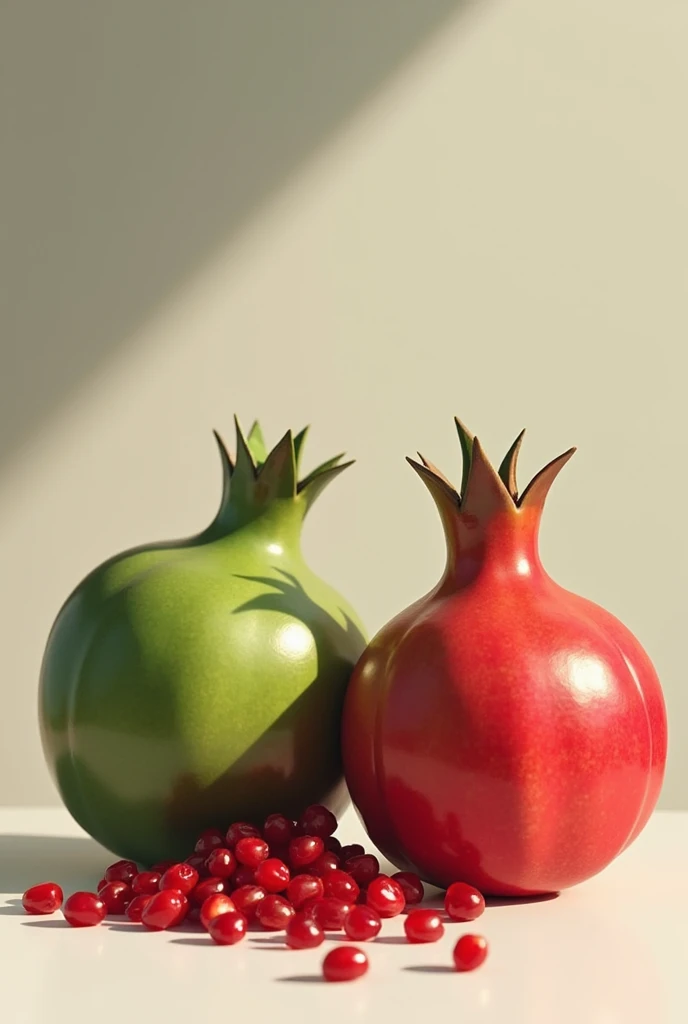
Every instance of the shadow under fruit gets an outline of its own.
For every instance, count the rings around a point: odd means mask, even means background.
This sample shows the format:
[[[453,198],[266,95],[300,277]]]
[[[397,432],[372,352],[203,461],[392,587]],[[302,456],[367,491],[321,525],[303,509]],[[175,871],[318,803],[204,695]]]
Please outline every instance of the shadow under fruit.
[[[268,454],[257,423],[245,438],[237,422],[237,457],[233,461],[217,434],[224,475],[223,496],[217,516],[205,531],[185,540],[140,547],[110,559],[87,576],[66,601],[52,629],[42,663],[39,698],[41,735],[46,759],[68,810],[88,833],[116,854],[144,864],[189,855],[198,832],[207,827],[225,827],[233,820],[258,820],[276,810],[295,816],[308,804],[321,801],[339,813],[348,799],[342,777],[340,723],[345,690],[354,665],[366,644],[361,625],[344,600],[309,569],[300,552],[303,519],[321,490],[349,464],[336,456],[298,482],[298,467],[306,432],[287,434]]]

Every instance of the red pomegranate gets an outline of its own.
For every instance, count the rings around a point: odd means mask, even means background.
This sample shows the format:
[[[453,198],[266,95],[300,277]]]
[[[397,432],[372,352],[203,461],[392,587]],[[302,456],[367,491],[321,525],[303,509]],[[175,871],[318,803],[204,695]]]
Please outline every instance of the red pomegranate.
[[[446,569],[436,588],[381,629],[359,661],[347,692],[343,724],[344,759],[349,790],[373,842],[399,869],[416,871],[424,880],[444,888],[459,879],[490,895],[521,896],[562,890],[599,872],[638,836],[656,803],[664,775],[667,743],[665,706],[656,672],[641,645],[617,619],[597,605],[560,587],[546,573],[538,556],[538,528],[549,487],[574,450],[567,451],[542,469],[520,495],[516,488],[515,469],[522,433],[496,472],[485,456],[478,440],[456,420],[465,464],[460,494],[430,462],[408,460],[427,485],[444,525],[448,551]]]

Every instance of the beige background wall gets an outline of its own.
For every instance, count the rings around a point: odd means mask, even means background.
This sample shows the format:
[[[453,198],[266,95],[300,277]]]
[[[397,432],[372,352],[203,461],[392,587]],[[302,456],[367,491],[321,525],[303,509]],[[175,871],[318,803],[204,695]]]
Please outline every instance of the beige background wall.
[[[311,421],[311,460],[345,448],[360,461],[320,502],[306,533],[311,562],[356,604],[371,631],[434,582],[442,561],[441,534],[431,502],[402,457],[418,448],[458,479],[459,455],[451,415],[460,413],[497,459],[523,425],[528,427],[523,476],[572,443],[580,447],[551,496],[542,542],[546,565],[560,582],[606,605],[629,624],[649,650],[664,682],[671,720],[671,762],[662,805],[688,808],[688,689],[686,685],[686,345],[688,12],[685,0],[474,0],[331,0],[260,3],[121,0],[118,4],[5,0],[0,29],[3,83],[0,419],[0,801],[47,803],[57,799],[43,767],[35,723],[36,676],[49,626],[68,590],[97,562],[127,544],[191,532],[212,516],[220,487],[211,426],[229,432],[234,410],[248,423],[258,413],[272,436]]]

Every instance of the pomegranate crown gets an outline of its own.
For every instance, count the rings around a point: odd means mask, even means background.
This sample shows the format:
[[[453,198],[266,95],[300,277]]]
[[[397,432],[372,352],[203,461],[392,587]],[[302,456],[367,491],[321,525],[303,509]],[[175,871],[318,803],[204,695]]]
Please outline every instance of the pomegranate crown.
[[[501,508],[516,511],[530,508],[541,509],[552,484],[561,469],[571,457],[576,449],[572,447],[550,462],[534,476],[525,489],[519,494],[516,478],[517,462],[525,430],[518,435],[497,470],[490,463],[477,437],[467,429],[456,416],[455,422],[462,450],[463,466],[461,489],[457,490],[441,471],[419,453],[420,462],[407,458],[409,463],[423,479],[434,498],[444,507],[448,502],[464,514],[484,514]]]

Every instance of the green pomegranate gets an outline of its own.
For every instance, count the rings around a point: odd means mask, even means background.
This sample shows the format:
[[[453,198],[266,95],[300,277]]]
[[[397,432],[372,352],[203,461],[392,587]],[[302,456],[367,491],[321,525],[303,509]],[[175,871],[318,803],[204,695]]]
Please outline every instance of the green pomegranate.
[[[347,603],[306,566],[299,546],[303,520],[320,491],[347,466],[338,455],[298,481],[298,467],[306,432],[287,434],[268,454],[257,423],[245,438],[237,422],[236,460],[232,460],[217,434],[225,482],[219,511],[210,526],[194,538],[136,548],[110,559],[87,576],[66,601],[52,629],[43,660],[40,685],[40,725],[46,759],[68,810],[85,830],[117,855],[145,864],[188,855],[199,830],[237,820],[258,820],[276,810],[295,816],[307,804],[320,801],[339,813],[346,802],[339,737],[341,712],[348,678],[366,643],[361,625]]]

